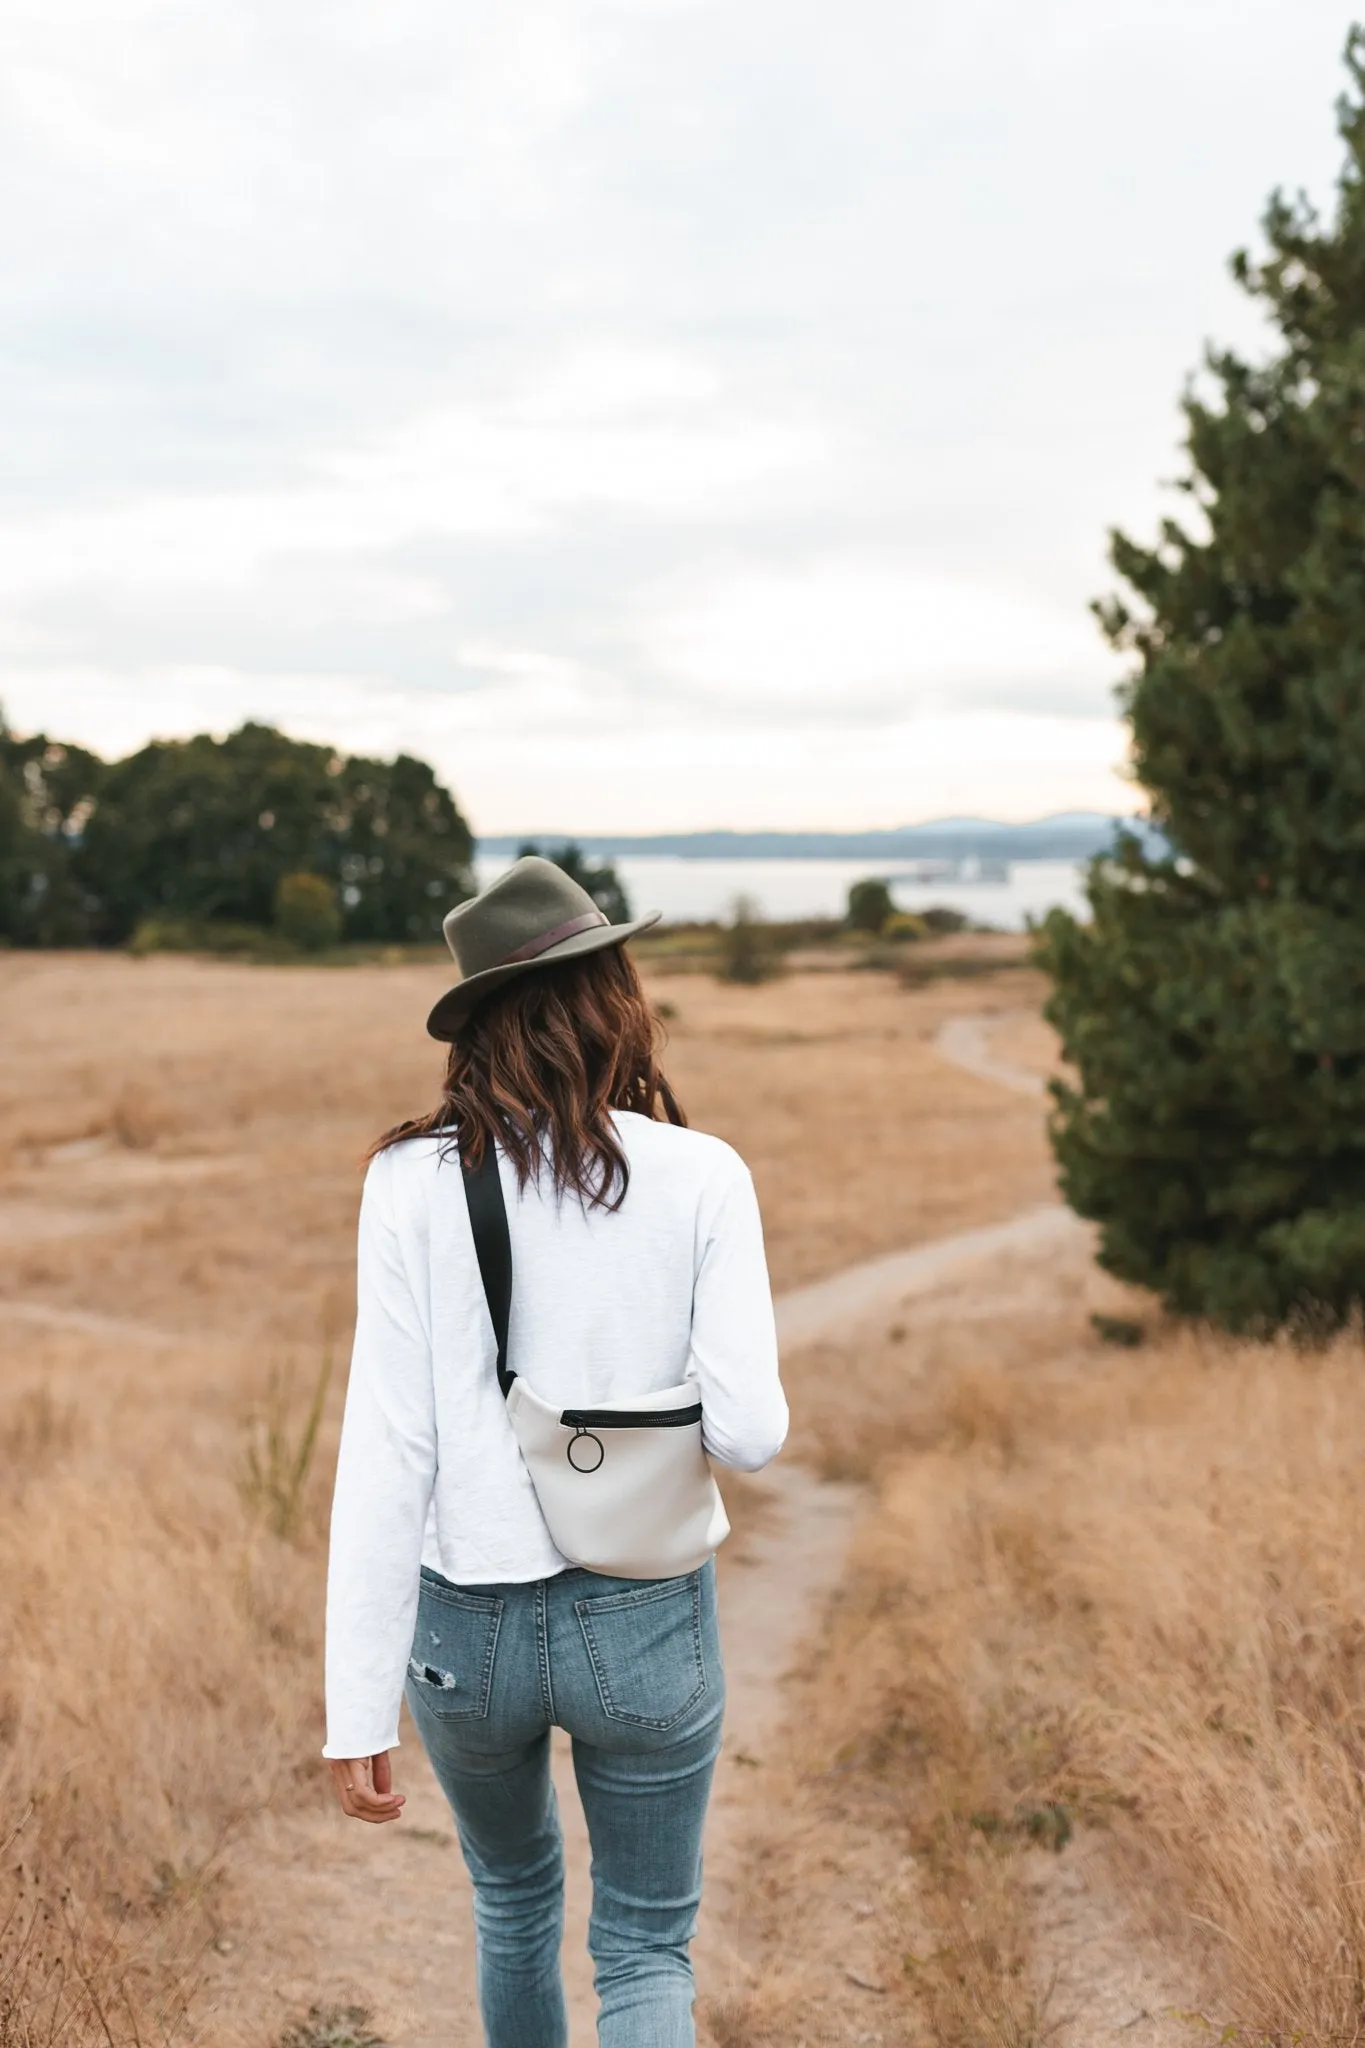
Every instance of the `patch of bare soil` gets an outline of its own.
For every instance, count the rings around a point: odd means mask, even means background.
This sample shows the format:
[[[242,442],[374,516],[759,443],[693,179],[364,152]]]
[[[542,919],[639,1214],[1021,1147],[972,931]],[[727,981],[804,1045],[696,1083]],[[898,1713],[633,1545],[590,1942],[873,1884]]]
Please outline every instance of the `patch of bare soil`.
[[[1141,1927],[1123,1896],[1105,1837],[1086,1832],[1063,1855],[1035,1856],[1022,1882],[1031,1910],[1033,1969],[1048,1990],[1049,2048],[1117,2048],[1129,2042],[1139,2048],[1189,2042],[1196,2017],[1190,2006],[1192,1975]]]
[[[1018,1093],[1042,1097],[1045,1091],[1045,1079],[1042,1073],[1005,1057],[999,1049],[999,1036],[992,1019],[977,1015],[966,1015],[945,1019],[935,1035],[935,1048],[944,1059],[966,1071]]]

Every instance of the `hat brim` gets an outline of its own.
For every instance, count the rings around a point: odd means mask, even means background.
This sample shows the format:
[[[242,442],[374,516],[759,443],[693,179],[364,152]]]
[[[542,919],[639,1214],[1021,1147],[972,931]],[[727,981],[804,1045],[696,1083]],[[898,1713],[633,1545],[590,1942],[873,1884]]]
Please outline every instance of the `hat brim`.
[[[530,971],[622,944],[659,921],[662,912],[652,911],[639,918],[620,924],[596,926],[566,939],[531,959],[495,966],[462,980],[440,998],[427,1019],[427,1034],[443,1042],[452,1042],[473,1009],[484,997],[506,983]]]

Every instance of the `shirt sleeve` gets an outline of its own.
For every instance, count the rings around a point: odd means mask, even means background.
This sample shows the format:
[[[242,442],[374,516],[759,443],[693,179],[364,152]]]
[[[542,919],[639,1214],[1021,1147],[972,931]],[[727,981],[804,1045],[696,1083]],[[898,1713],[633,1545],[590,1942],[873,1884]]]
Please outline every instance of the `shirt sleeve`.
[[[726,1148],[727,1167],[706,1190],[698,1220],[699,1253],[694,1290],[690,1367],[697,1378],[703,1409],[703,1439],[708,1453],[721,1464],[746,1471],[758,1470],[778,1454],[787,1434],[788,1411],[779,1376],[776,1331],[759,1209],[751,1177],[743,1162]]]
[[[386,1151],[372,1161],[365,1183],[359,1222],[356,1329],[339,1453],[331,1526],[326,1623],[327,1742],[322,1754],[334,1758],[366,1757],[396,1746],[401,1699],[415,1626],[423,1537],[437,1469],[437,1444],[430,1339],[405,1269],[394,1211],[392,1156]]]

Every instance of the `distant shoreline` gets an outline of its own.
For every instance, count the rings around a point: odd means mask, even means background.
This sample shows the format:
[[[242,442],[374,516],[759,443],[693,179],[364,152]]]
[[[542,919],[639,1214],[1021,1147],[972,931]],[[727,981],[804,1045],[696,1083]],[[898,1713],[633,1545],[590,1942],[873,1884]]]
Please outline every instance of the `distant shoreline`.
[[[1019,824],[975,818],[950,818],[897,828],[859,832],[806,832],[713,830],[651,835],[537,833],[491,835],[477,839],[477,853],[484,856],[511,855],[528,842],[547,848],[571,840],[587,854],[599,858],[664,857],[699,860],[861,859],[896,862],[907,859],[1086,860],[1108,847],[1119,824],[1147,832],[1138,820],[1102,813],[1063,813]]]

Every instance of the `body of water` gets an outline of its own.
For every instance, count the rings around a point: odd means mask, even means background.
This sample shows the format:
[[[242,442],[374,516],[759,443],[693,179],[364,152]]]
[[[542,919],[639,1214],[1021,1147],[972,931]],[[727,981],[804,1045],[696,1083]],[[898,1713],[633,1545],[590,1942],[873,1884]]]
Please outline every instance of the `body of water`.
[[[722,920],[730,918],[737,898],[744,895],[757,905],[759,916],[776,921],[843,916],[851,883],[882,872],[899,907],[914,911],[937,905],[958,909],[974,921],[1016,931],[1055,905],[1083,913],[1082,868],[1065,861],[1021,861],[1012,864],[1007,881],[918,881],[862,859],[693,859],[674,856],[623,857],[614,863],[637,913],[658,908],[668,922]],[[485,886],[510,864],[506,857],[493,855],[477,862],[480,886]]]

